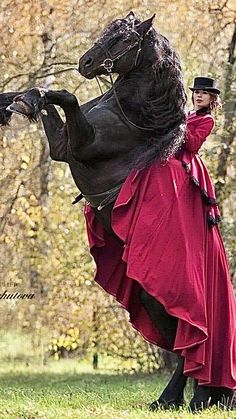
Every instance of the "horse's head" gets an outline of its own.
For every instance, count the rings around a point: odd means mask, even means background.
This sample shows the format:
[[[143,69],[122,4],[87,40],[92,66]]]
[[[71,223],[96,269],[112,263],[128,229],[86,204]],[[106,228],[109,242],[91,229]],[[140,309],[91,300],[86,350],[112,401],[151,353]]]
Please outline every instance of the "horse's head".
[[[145,39],[152,26],[152,22],[155,16],[155,15],[149,19],[142,22],[136,18],[133,12],[130,12],[125,18],[114,20],[104,31],[101,37],[95,42],[94,46],[85,53],[81,58],[79,64],[79,71],[86,78],[91,79],[98,75],[105,74],[112,72],[120,74],[125,74],[137,65],[141,54]]]

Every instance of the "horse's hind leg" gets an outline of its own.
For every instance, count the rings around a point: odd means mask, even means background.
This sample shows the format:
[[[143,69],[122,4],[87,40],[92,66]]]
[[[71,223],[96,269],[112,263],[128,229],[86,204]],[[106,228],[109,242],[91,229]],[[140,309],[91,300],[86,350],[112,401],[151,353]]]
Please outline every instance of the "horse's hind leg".
[[[153,322],[165,339],[173,346],[175,339],[178,321],[176,318],[168,314],[165,309],[164,306],[153,297],[149,295],[146,291],[142,290],[140,298],[141,298],[141,301]],[[183,394],[185,386],[187,381],[187,377],[183,373],[184,358],[179,357],[177,367],[171,379],[159,398],[159,399],[153,402],[149,407],[151,410],[155,410],[162,406],[162,407],[166,408],[173,407],[178,407],[183,404]]]
[[[184,390],[187,381],[187,377],[183,373],[183,368],[184,360],[182,357],[178,357],[178,361],[176,369],[171,379],[165,388],[160,396],[157,400],[150,404],[149,409],[154,411],[160,408],[160,407],[165,408],[169,408],[173,407],[177,408],[183,405],[184,401]]]
[[[142,303],[149,315],[154,324],[158,329],[163,336],[170,344],[172,347],[174,344],[178,321],[176,317],[169,315],[166,311],[163,305],[157,300],[142,289],[140,297]]]
[[[189,407],[191,411],[195,412],[200,411],[209,407],[215,405],[221,408],[230,410],[235,408],[235,391],[232,389],[224,387],[199,386],[197,385],[193,398],[191,399]]]

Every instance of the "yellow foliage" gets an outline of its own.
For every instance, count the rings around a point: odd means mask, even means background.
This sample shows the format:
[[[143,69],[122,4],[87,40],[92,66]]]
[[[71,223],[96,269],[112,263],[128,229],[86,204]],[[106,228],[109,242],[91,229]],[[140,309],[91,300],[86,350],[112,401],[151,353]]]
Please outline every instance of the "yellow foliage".
[[[27,120],[14,116],[9,128],[0,128],[0,174],[1,194],[0,213],[1,277],[18,279],[26,291],[38,291],[35,305],[22,304],[6,309],[1,319],[2,327],[21,327],[38,334],[45,330],[49,336],[55,336],[50,342],[49,349],[55,352],[55,359],[59,359],[58,346],[65,346],[70,349],[95,348],[99,352],[111,351],[121,356],[137,355],[143,361],[148,346],[129,325],[126,313],[120,309],[111,297],[106,295],[93,281],[95,266],[89,253],[83,214],[83,202],[72,207],[71,203],[78,192],[69,175],[67,165],[51,162],[46,151],[45,137],[40,130],[40,123],[30,125]],[[222,65],[227,59],[229,42],[231,38],[235,9],[235,1],[213,1],[207,0],[141,1],[129,2],[122,0],[105,0],[102,8],[99,0],[90,2],[79,0],[74,8],[72,0],[41,2],[33,2],[18,0],[2,0],[0,6],[0,21],[1,25],[0,40],[0,81],[1,91],[23,90],[35,85],[46,86],[55,89],[65,88],[77,94],[81,104],[100,93],[95,80],[85,80],[75,71],[60,71],[77,66],[79,57],[92,44],[106,24],[115,18],[123,16],[133,8],[137,15],[144,19],[156,12],[155,27],[168,37],[180,54],[184,67],[186,86],[190,85],[195,75],[208,73],[219,78],[222,86],[224,78]],[[227,217],[234,222],[235,200],[236,193],[234,184],[226,178],[226,187],[230,188],[230,194]],[[229,238],[232,256],[235,248],[235,238]],[[215,4],[219,6],[218,11],[213,11]],[[49,44],[45,45],[45,38],[49,38]],[[48,74],[53,74],[49,83]],[[211,168],[216,165],[212,159]],[[229,237],[233,230],[229,227]],[[218,148],[220,141],[215,141]]]

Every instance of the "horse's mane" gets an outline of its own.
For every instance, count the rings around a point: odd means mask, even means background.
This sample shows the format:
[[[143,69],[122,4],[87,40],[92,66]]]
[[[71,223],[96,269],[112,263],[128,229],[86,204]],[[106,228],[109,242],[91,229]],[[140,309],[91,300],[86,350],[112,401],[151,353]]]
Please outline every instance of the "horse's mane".
[[[140,154],[135,163],[136,166],[146,166],[150,164],[155,160],[166,160],[175,154],[180,147],[184,140],[186,117],[185,104],[186,106],[186,97],[180,61],[177,55],[167,39],[153,28],[144,36],[147,47],[143,54],[151,56],[152,64],[150,70],[151,95],[147,98],[143,98],[142,88],[139,84],[139,79],[136,73],[132,78],[132,71],[123,78],[127,84],[127,80],[133,94],[127,95],[120,83],[119,95],[120,101],[130,109],[132,108],[132,96],[136,98],[136,103],[139,108],[134,109],[136,116],[138,115],[137,124],[153,130],[147,135],[143,130],[146,141]],[[104,42],[109,38],[112,44],[112,38],[120,35],[124,38],[130,34],[142,22],[136,18],[129,22],[125,19],[119,19],[111,22],[104,31],[99,41]]]
[[[166,160],[175,154],[184,142],[186,126],[186,100],[187,100],[180,61],[176,53],[166,38],[152,29],[148,34],[157,47],[157,51],[150,75],[153,79],[153,85],[152,96],[142,103],[141,113],[143,125],[153,129],[153,134],[148,138],[146,149],[138,159],[137,164],[145,166],[151,163],[155,160]]]

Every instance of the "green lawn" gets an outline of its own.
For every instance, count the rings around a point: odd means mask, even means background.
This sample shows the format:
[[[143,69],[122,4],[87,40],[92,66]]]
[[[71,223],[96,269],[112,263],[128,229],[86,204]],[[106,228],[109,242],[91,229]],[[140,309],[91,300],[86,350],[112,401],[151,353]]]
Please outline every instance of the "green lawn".
[[[43,366],[42,357],[46,347],[34,349],[29,335],[24,335],[10,330],[8,331],[0,331],[0,419],[55,419],[100,418],[108,419],[131,418],[187,419],[191,418],[220,419],[236,419],[236,412],[219,411],[215,408],[196,415],[190,414],[186,408],[179,411],[160,411],[156,413],[149,412],[147,407],[149,403],[156,399],[161,392],[168,380],[168,375],[152,374],[116,374],[113,368],[119,365],[114,360],[99,358],[100,369],[96,371],[92,370],[91,362],[76,360],[51,360]],[[187,403],[191,396],[191,385],[187,392]]]
[[[10,360],[9,362],[3,361],[0,365],[1,382],[0,395],[0,419],[33,419],[42,418],[46,419],[91,418],[117,419],[122,418],[156,418],[169,419],[180,418],[184,419],[193,418],[217,418],[221,419],[236,418],[236,412],[225,412],[215,409],[196,415],[190,414],[186,408],[179,411],[161,411],[155,414],[148,411],[147,404],[155,399],[160,392],[168,378],[155,375],[117,375],[105,369],[95,373],[89,365],[74,360],[50,361],[46,366],[36,362],[28,364],[24,361],[16,361]]]

